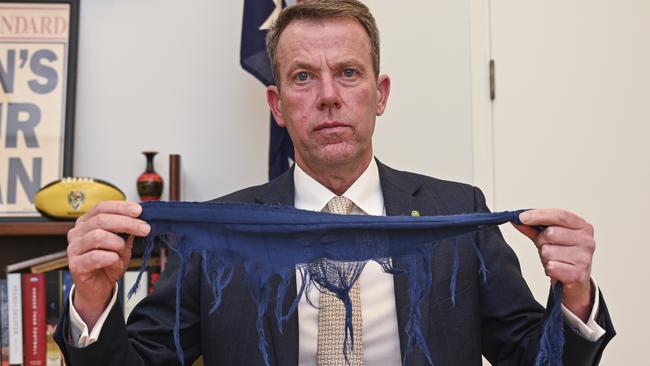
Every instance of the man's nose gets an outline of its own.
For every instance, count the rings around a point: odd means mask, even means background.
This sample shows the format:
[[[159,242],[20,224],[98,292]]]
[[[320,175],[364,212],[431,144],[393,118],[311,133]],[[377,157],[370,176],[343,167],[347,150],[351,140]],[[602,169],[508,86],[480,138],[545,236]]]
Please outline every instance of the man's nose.
[[[319,94],[318,109],[322,110],[326,108],[334,108],[338,109],[341,107],[341,103],[338,85],[336,83],[333,76],[328,74],[321,76],[320,83],[319,88],[320,86]]]

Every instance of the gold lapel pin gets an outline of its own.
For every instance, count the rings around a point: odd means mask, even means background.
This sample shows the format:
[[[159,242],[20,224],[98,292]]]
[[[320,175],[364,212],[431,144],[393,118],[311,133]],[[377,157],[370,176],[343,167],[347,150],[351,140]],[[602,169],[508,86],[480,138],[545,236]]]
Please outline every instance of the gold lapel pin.
[[[411,212],[411,216],[421,216],[420,212],[417,210],[412,210]]]

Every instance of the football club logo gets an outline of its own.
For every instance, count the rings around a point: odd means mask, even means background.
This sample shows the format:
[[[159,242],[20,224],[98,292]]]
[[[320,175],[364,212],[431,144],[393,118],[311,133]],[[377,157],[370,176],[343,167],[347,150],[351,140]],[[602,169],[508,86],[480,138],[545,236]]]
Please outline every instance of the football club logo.
[[[86,196],[85,198],[85,193],[81,191],[70,191],[70,192],[67,197],[68,202],[71,207],[75,210],[79,210],[77,209],[84,203]]]

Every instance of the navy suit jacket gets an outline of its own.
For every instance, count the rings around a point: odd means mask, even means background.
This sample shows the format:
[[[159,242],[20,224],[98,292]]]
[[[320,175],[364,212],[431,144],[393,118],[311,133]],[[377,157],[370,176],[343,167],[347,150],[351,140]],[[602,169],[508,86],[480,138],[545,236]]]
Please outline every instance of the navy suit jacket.
[[[481,365],[481,353],[495,365],[532,365],[536,356],[545,310],[533,297],[521,274],[516,256],[503,239],[497,227],[475,234],[472,239],[479,246],[488,268],[487,283],[482,283],[478,265],[470,240],[460,244],[460,267],[457,280],[455,307],[451,304],[449,287],[453,251],[450,246],[438,246],[430,258],[433,285],[422,303],[422,328],[436,366]],[[68,365],[179,365],[172,337],[175,315],[175,278],[178,271],[178,261],[172,256],[153,294],[141,302],[131,314],[126,327],[123,321],[122,309],[117,305],[112,308],[97,342],[85,348],[76,348],[69,343],[68,308],[64,312],[55,337],[64,354]],[[257,310],[251,296],[242,284],[241,272],[236,272],[230,285],[226,288],[221,305],[215,313],[208,313],[214,296],[203,278],[199,258],[194,258],[182,287],[181,314],[181,340],[188,365],[201,354],[206,365],[263,365],[255,324]],[[409,215],[413,209],[424,215],[441,215],[488,211],[481,191],[472,186],[394,170],[378,162],[380,179],[387,215]],[[596,342],[585,341],[569,329],[565,329],[565,365],[597,365],[605,346],[615,333],[602,296],[597,320],[606,330],[606,335]],[[298,364],[298,319],[295,314],[286,325],[283,332],[278,330],[273,313],[264,318],[271,365],[294,366]],[[294,205],[293,169],[267,184],[248,188],[217,199],[221,201]],[[395,276],[395,295],[402,357],[406,348],[404,331],[409,313],[408,285],[405,276]],[[407,355],[406,365],[427,365],[423,354],[417,349]],[[293,299],[288,295],[284,305],[286,310]],[[295,280],[288,294],[296,294]]]

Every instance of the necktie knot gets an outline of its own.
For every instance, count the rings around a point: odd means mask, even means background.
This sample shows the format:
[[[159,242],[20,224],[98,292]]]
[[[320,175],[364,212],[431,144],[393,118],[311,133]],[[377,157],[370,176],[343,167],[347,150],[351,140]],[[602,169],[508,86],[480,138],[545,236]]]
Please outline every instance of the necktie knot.
[[[348,198],[344,196],[335,196],[328,202],[326,207],[330,213],[345,215],[350,214],[354,205],[354,202]]]

